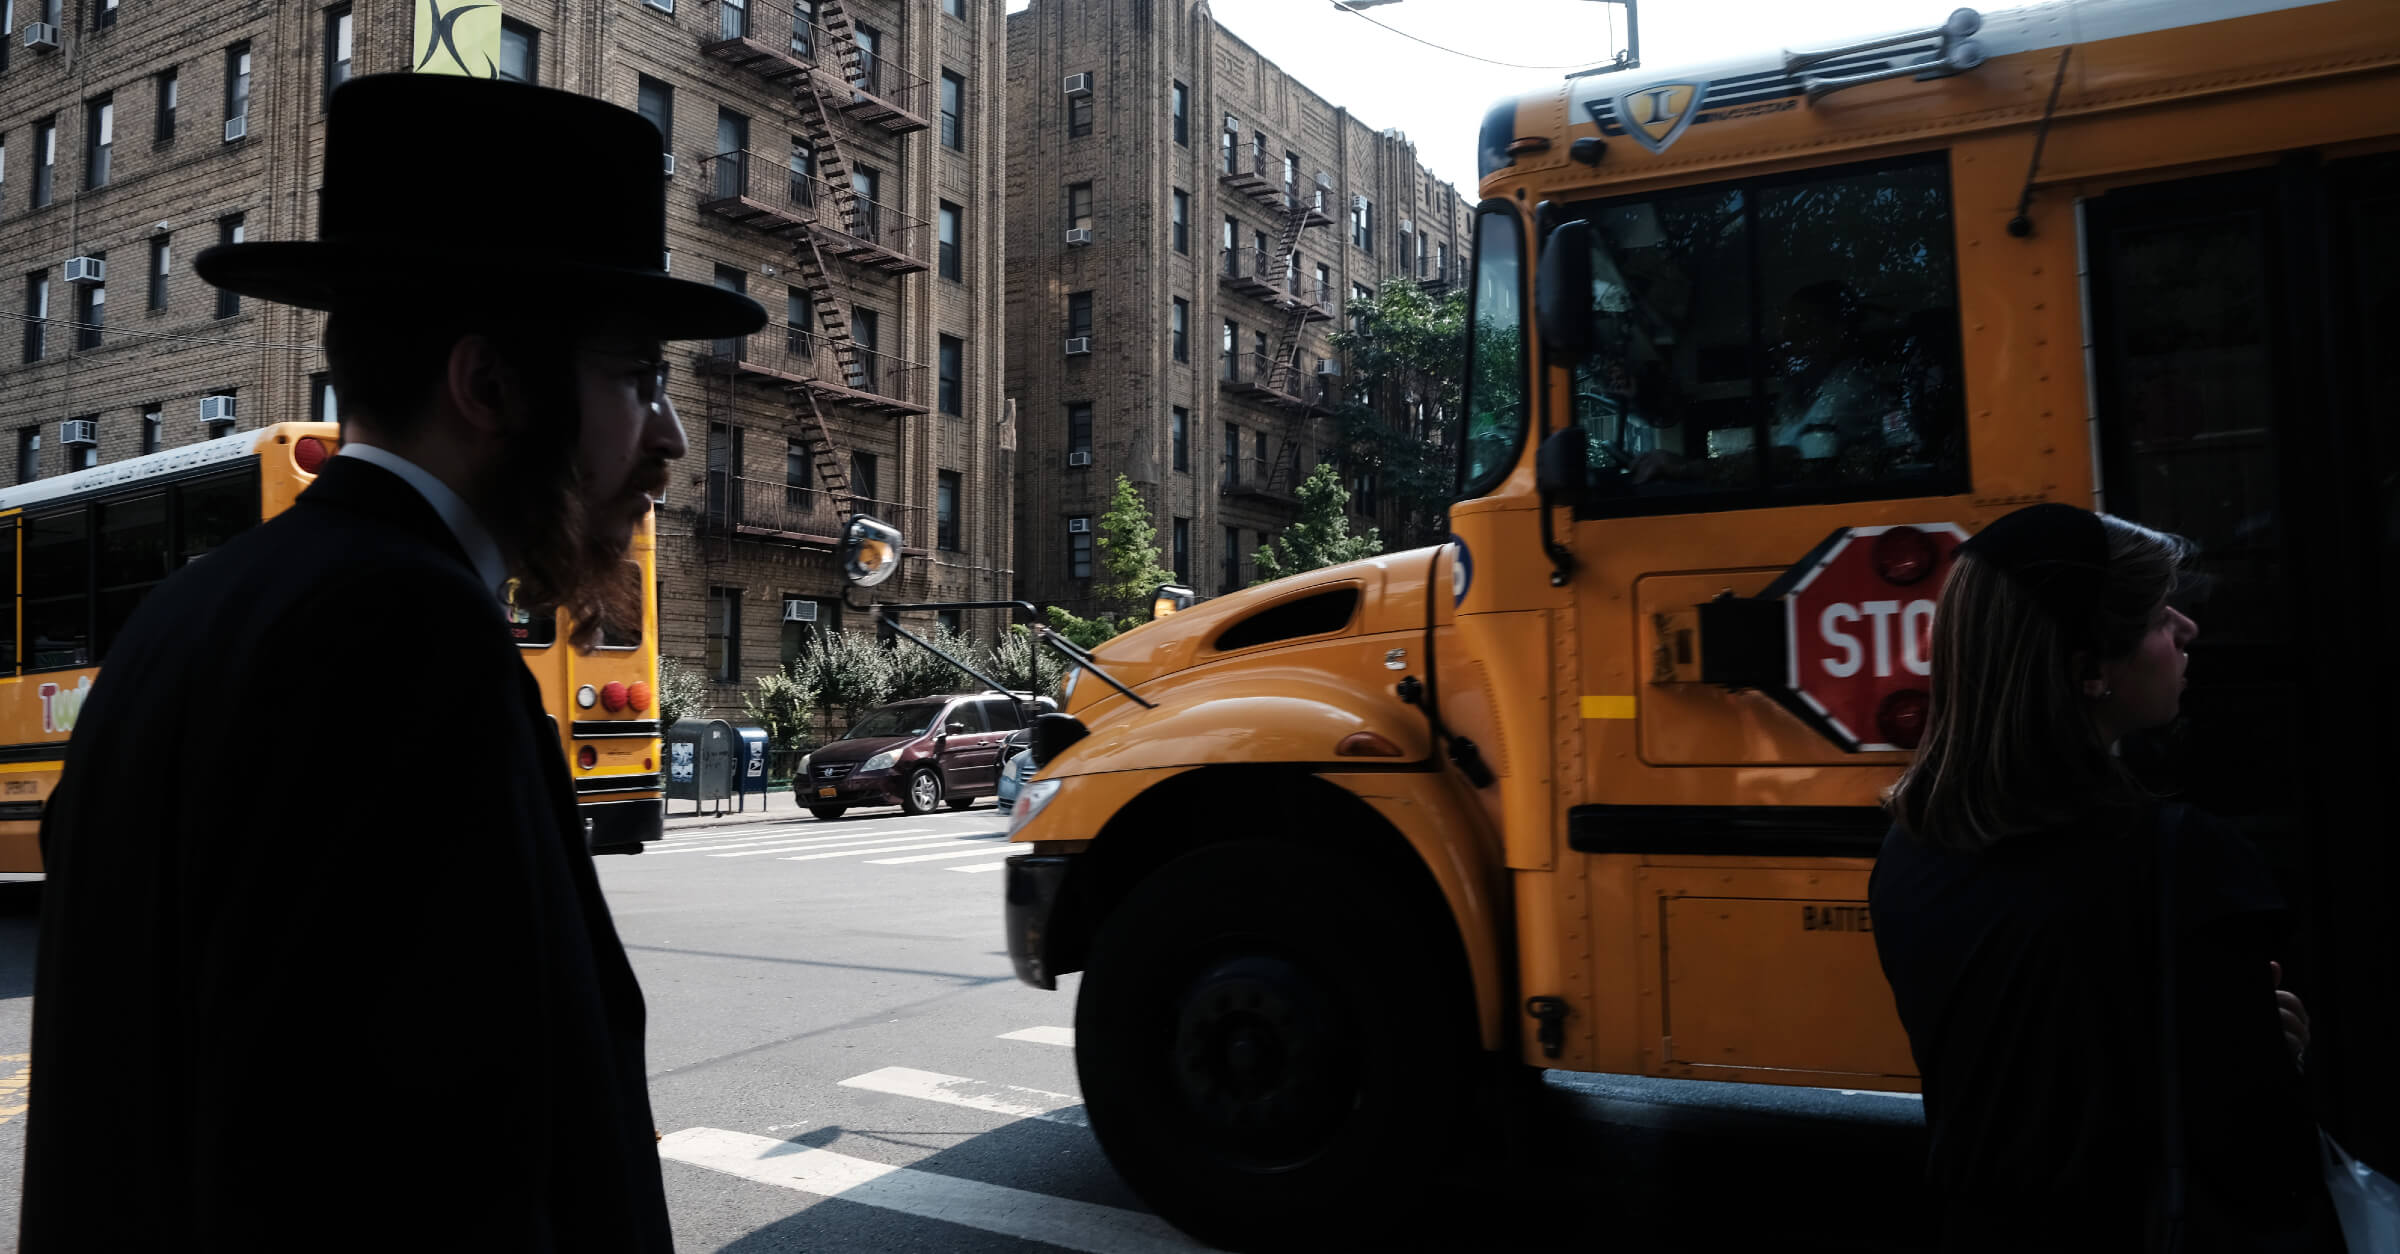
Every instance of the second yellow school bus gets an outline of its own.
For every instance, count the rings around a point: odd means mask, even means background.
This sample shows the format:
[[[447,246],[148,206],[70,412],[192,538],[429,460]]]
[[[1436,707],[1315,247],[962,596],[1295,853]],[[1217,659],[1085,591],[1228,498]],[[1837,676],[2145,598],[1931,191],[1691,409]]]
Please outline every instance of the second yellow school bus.
[[[338,427],[288,422],[0,490],[0,570],[7,571],[15,613],[0,629],[0,875],[40,872],[38,836],[43,807],[56,784],[77,716],[117,633],[152,587],[247,529],[289,507],[339,445]],[[633,852],[662,834],[663,814],[656,701],[656,620],[652,525],[646,522],[634,544],[645,592],[640,638],[607,640],[587,655],[563,644],[555,621],[519,618],[512,629],[558,732],[594,852]],[[405,664],[397,644],[375,641],[363,623],[360,648],[392,650],[394,666]],[[441,745],[419,745],[438,781]]]

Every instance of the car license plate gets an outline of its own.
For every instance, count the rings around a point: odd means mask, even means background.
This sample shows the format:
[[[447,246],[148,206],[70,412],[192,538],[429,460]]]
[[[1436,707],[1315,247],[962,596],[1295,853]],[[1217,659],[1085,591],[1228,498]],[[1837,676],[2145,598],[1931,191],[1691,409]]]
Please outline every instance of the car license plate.
[[[831,798],[837,796],[837,788],[830,786],[825,786],[818,789],[818,795],[823,798]]]

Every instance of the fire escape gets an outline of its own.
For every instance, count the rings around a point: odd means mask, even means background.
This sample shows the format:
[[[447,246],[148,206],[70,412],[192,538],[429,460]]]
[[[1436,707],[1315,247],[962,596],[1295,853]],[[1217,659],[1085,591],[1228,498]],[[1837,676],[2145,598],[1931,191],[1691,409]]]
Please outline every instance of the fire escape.
[[[1228,137],[1219,178],[1224,188],[1282,213],[1273,248],[1226,248],[1219,281],[1230,290],[1259,299],[1273,310],[1278,322],[1270,352],[1236,353],[1222,364],[1220,386],[1233,395],[1284,413],[1277,458],[1224,486],[1226,495],[1253,495],[1288,502],[1295,494],[1298,457],[1321,385],[1300,367],[1301,336],[1308,324],[1332,319],[1332,292],[1300,267],[1300,241],[1308,228],[1332,225],[1321,204],[1331,194],[1329,177],[1320,171],[1315,189],[1304,192],[1288,167],[1280,180],[1272,176],[1262,136],[1245,155]]]
[[[761,11],[750,5],[716,0],[719,23],[700,50],[711,59],[792,91],[796,128],[807,144],[781,160],[748,150],[719,153],[700,161],[701,209],[789,244],[793,284],[807,293],[807,324],[772,325],[756,336],[714,342],[696,363],[708,379],[711,423],[732,421],[734,392],[745,383],[785,393],[812,471],[809,487],[749,482],[711,450],[710,496],[701,531],[714,541],[741,535],[830,546],[837,543],[842,523],[859,509],[883,514],[913,538],[924,534],[919,520],[888,515],[911,512],[854,492],[847,456],[828,419],[829,406],[899,418],[929,412],[927,370],[861,341],[828,258],[893,279],[925,269],[927,223],[880,201],[842,147],[835,119],[895,137],[927,129],[922,100],[929,83],[881,53],[878,36],[858,28],[839,0],[819,0],[812,23],[793,5]]]

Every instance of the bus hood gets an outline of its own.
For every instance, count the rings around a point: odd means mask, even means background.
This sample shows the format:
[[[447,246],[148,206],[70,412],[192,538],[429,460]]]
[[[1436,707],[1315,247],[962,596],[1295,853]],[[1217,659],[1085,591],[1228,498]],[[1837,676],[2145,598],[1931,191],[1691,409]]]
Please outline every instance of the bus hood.
[[[1288,642],[1424,629],[1427,623],[1429,582],[1444,546],[1428,546],[1303,573],[1201,602],[1168,618],[1148,622],[1108,640],[1093,650],[1094,659],[1110,676],[1138,692],[1142,685],[1193,667],[1269,653]],[[1065,709],[1079,716],[1121,697],[1093,676],[1082,675]],[[1330,621],[1331,613],[1354,597],[1354,606],[1337,626]]]

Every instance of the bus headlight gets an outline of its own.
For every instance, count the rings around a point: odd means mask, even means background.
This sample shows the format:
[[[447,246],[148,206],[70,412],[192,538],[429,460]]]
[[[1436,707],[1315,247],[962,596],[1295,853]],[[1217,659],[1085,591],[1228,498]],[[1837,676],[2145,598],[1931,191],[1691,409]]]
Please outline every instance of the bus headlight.
[[[865,761],[859,769],[862,774],[891,769],[896,764],[899,751],[895,749],[876,754]]]
[[[1060,791],[1063,781],[1058,779],[1032,781],[1026,785],[1019,794],[1009,817],[1009,832],[1012,836],[1035,817]]]

